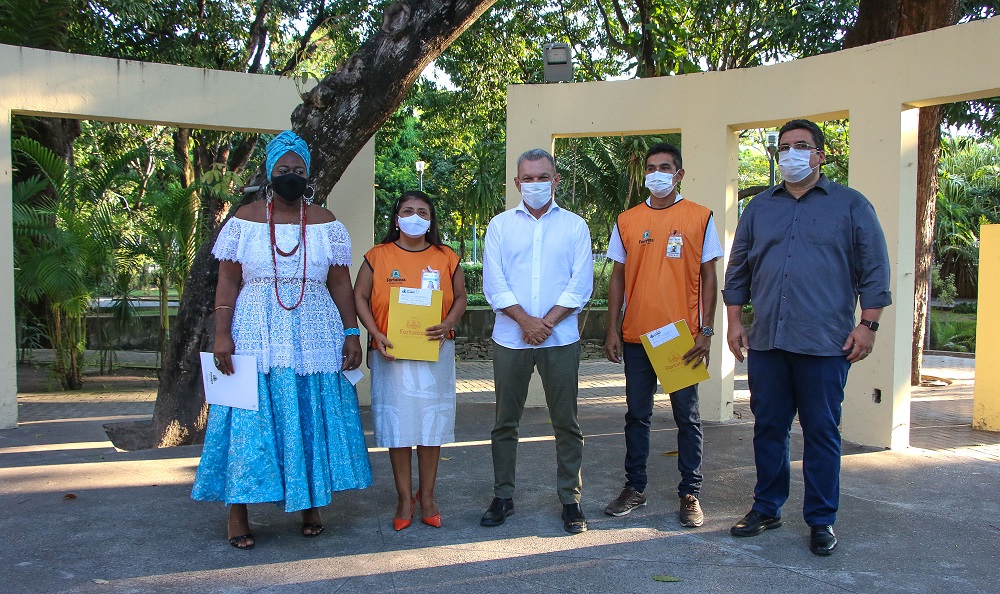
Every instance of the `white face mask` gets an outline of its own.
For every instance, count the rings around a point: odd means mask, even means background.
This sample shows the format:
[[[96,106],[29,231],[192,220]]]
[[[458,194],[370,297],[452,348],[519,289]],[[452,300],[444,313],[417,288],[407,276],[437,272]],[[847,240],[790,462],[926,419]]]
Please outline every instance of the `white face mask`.
[[[810,166],[811,151],[807,149],[797,149],[791,146],[785,153],[779,153],[779,158],[778,167],[783,179],[790,182],[795,183],[799,182],[807,178],[812,172],[814,168]]]
[[[418,238],[424,236],[430,227],[431,221],[423,218],[416,214],[403,218],[398,218],[398,224],[401,232],[411,238]]]
[[[539,209],[546,205],[552,196],[552,184],[549,180],[545,182],[521,183],[520,188],[522,197],[527,206],[534,209]]]
[[[645,187],[649,189],[652,195],[658,198],[664,198],[673,190],[674,184],[673,180],[674,174],[655,171],[646,175],[645,180]]]

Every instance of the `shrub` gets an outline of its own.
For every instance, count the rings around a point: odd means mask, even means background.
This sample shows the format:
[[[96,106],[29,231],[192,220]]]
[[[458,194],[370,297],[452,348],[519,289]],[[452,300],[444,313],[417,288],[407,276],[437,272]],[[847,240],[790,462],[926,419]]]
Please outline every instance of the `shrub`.
[[[932,320],[930,344],[932,350],[936,350],[960,352],[975,352],[976,334],[976,322],[966,321],[936,322]]]
[[[613,268],[614,262],[607,259],[606,261],[594,264],[594,284],[592,296],[592,300],[604,300],[606,304],[610,279]]]
[[[964,302],[955,305],[955,307],[951,310],[955,313],[964,314],[977,314],[977,302]]]
[[[484,295],[480,293],[469,293],[468,296],[468,306],[488,306],[489,304],[486,299]]]
[[[937,298],[944,306],[954,306],[957,295],[957,291],[954,274],[950,274],[943,278],[940,276],[941,264],[936,264],[932,266],[931,285],[931,296]]]
[[[480,263],[470,263],[464,262],[460,264],[465,278],[466,289],[470,297],[475,293],[482,293],[482,277],[483,265]],[[470,306],[472,304],[470,299]]]

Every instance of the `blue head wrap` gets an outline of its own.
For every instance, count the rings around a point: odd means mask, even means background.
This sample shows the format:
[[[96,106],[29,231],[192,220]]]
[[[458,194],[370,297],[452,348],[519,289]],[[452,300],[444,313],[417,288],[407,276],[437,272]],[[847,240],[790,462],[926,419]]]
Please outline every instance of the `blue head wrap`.
[[[307,175],[309,174],[311,156],[307,143],[292,131],[286,130],[277,135],[274,139],[269,142],[266,147],[266,172],[268,181],[270,181],[272,176],[272,171],[278,159],[289,152],[293,152],[300,156],[304,162]]]

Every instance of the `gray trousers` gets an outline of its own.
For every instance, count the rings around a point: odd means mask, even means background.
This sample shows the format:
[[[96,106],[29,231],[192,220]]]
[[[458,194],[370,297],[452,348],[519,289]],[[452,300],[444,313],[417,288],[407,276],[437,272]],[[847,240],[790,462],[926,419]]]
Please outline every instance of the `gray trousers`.
[[[536,365],[541,379],[556,441],[557,473],[557,488],[560,501],[564,504],[579,503],[582,483],[581,470],[584,441],[578,420],[577,406],[579,369],[581,345],[579,341],[569,345],[545,348],[513,349],[494,344],[494,375],[496,398],[496,421],[491,434],[493,463],[495,476],[494,495],[501,498],[512,498],[514,493],[519,424],[524,408],[532,373]]]

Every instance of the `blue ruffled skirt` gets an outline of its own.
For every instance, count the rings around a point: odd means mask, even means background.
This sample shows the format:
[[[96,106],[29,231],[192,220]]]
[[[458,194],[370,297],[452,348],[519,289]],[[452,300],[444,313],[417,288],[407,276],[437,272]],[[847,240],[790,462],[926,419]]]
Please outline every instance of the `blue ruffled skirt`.
[[[318,373],[302,376],[287,368],[272,368],[269,373],[259,373],[259,411],[254,411],[215,405],[210,406],[204,446],[192,493],[194,500],[224,501],[228,504],[241,503],[284,502],[285,511],[290,512],[328,505],[334,491],[366,488],[372,484],[372,474],[360,419],[356,390],[340,373]]]

